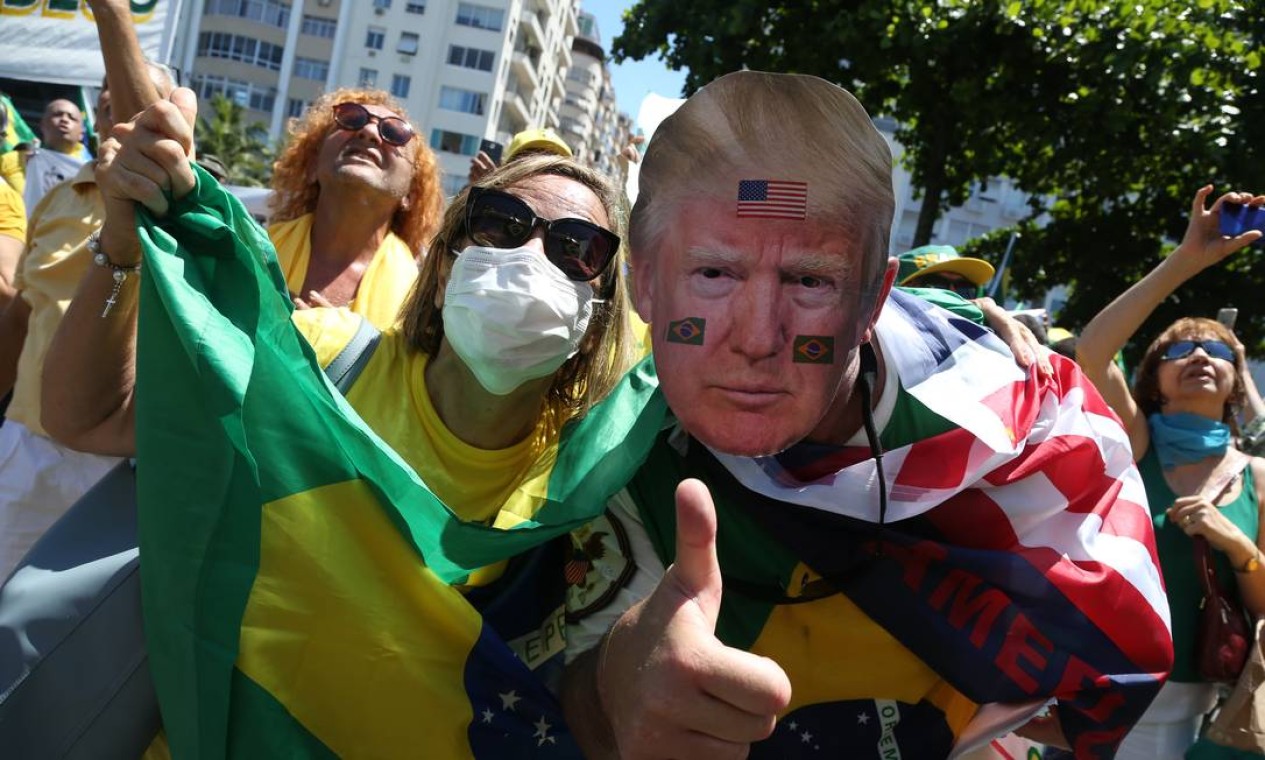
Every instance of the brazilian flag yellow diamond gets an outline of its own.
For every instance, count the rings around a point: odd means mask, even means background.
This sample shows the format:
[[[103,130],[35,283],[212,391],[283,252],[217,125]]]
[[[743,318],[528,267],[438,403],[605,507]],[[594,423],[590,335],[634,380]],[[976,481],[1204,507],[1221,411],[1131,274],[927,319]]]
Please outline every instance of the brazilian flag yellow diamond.
[[[668,328],[666,338],[668,342],[679,343],[690,345],[703,345],[706,319],[694,317],[670,322]]]
[[[831,364],[834,360],[834,338],[830,336],[797,336],[794,342],[793,353],[793,362],[798,363],[821,364]]]

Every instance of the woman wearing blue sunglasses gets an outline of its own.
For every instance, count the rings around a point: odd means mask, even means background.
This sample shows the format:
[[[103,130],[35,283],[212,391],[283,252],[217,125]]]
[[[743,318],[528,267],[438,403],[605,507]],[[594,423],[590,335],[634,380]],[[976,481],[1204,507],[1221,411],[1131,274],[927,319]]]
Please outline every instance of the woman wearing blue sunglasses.
[[[1199,673],[1195,641],[1202,595],[1192,537],[1206,538],[1221,587],[1238,596],[1251,616],[1265,615],[1265,575],[1260,526],[1265,482],[1265,459],[1244,456],[1234,448],[1231,431],[1236,411],[1244,401],[1246,368],[1241,344],[1226,326],[1206,318],[1183,318],[1170,325],[1150,344],[1137,370],[1132,393],[1113,358],[1163,300],[1192,277],[1262,237],[1258,230],[1230,238],[1219,233],[1219,217],[1224,203],[1265,204],[1265,196],[1227,192],[1206,208],[1211,185],[1196,192],[1188,227],[1180,246],[1158,266],[1099,313],[1082,332],[1077,345],[1077,360],[1124,423],[1145,486],[1171,613],[1175,663],[1170,679],[1121,747],[1117,758],[1180,759],[1196,740],[1201,721],[1217,700],[1216,684],[1206,682]]]

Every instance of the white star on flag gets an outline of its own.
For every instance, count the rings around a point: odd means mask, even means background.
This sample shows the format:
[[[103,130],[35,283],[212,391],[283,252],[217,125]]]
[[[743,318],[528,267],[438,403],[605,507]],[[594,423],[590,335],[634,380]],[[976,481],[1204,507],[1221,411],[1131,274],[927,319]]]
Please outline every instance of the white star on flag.
[[[863,725],[868,725],[869,718],[867,714],[863,713],[857,715],[857,720],[858,724]]]
[[[483,723],[491,724],[494,714],[492,710],[486,707],[482,713]]]
[[[801,734],[801,738],[802,742],[806,744],[810,743],[813,735],[810,732],[806,731]]]
[[[798,725],[797,721],[793,721],[789,723],[788,728],[793,732],[798,732]]]
[[[503,710],[511,711],[515,709],[516,703],[522,699],[516,694],[516,690],[512,690],[507,693],[503,693],[499,694],[501,700],[503,705]]]
[[[537,730],[533,737],[538,739],[538,747],[547,742],[551,743],[555,743],[555,737],[549,736],[548,732],[551,727],[542,714],[540,719],[534,724]]]

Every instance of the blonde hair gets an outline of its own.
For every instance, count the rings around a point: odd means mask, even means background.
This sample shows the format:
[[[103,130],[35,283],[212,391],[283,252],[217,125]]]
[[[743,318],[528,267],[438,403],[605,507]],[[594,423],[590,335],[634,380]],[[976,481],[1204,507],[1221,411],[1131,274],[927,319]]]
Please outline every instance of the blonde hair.
[[[655,252],[668,226],[677,223],[680,201],[695,196],[736,198],[739,179],[787,178],[809,184],[807,218],[839,225],[861,237],[861,288],[867,292],[879,286],[888,258],[888,244],[894,209],[891,151],[858,101],[844,89],[813,76],[743,71],[724,75],[699,90],[659,127],[649,145],[639,174],[639,193],[630,221],[630,248],[635,266]]]
[[[342,88],[323,95],[313,102],[302,117],[290,120],[288,127],[289,138],[286,146],[274,165],[271,186],[273,192],[271,221],[279,222],[297,218],[315,210],[320,189],[311,170],[326,138],[335,127],[332,107],[347,102],[382,106],[391,110],[407,121],[408,114],[397,100],[382,90]],[[422,252],[424,244],[435,232],[444,205],[436,157],[419,133],[414,139],[417,143],[413,164],[414,172],[407,197],[411,200],[406,209],[402,203],[394,215],[389,228],[416,254]]]
[[[605,303],[595,303],[593,316],[577,353],[556,372],[546,397],[547,413],[560,423],[586,413],[594,404],[610,392],[638,357],[629,320],[630,309],[625,249],[623,244],[594,289],[608,294]],[[432,254],[422,262],[418,278],[401,311],[403,333],[409,346],[434,357],[443,341],[442,310],[436,302],[451,269],[455,251],[462,248],[466,239],[466,206],[469,186],[451,201],[431,245]],[[619,195],[603,176],[567,158],[545,154],[518,157],[475,183],[475,187],[503,189],[522,184],[535,177],[549,175],[568,178],[589,188],[598,197],[614,232],[623,239],[624,215]]]

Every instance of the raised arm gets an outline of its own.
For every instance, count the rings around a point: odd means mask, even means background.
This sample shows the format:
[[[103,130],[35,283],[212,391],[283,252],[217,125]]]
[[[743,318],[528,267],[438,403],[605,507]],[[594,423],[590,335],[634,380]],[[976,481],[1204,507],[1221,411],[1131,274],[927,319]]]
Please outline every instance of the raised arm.
[[[177,199],[191,191],[196,180],[189,164],[197,99],[189,89],[176,89],[169,100],[156,103],[131,122],[115,126],[110,139],[104,143],[96,177],[107,211],[98,246],[103,262],[89,266],[49,348],[42,381],[42,421],[50,436],[77,450],[125,456],[135,454],[134,405],[137,297],[141,253],[135,227],[134,203],[139,202],[158,214],[167,212],[166,189]],[[121,283],[115,277],[121,272],[128,273]]]
[[[1220,209],[1225,202],[1265,204],[1265,198],[1243,193],[1227,193],[1218,198],[1208,210],[1206,200],[1212,191],[1212,185],[1201,187],[1195,194],[1187,229],[1180,245],[1154,269],[1099,312],[1082,331],[1077,342],[1077,360],[1081,367],[1122,421],[1136,452],[1144,452],[1148,442],[1146,424],[1130,394],[1124,376],[1114,364],[1114,357],[1162,301],[1193,276],[1261,237],[1260,231],[1250,231],[1233,238],[1222,237],[1219,230]]]
[[[89,0],[96,23],[111,97],[111,117],[115,123],[127,122],[160,98],[151,80],[132,20],[129,0]]]

